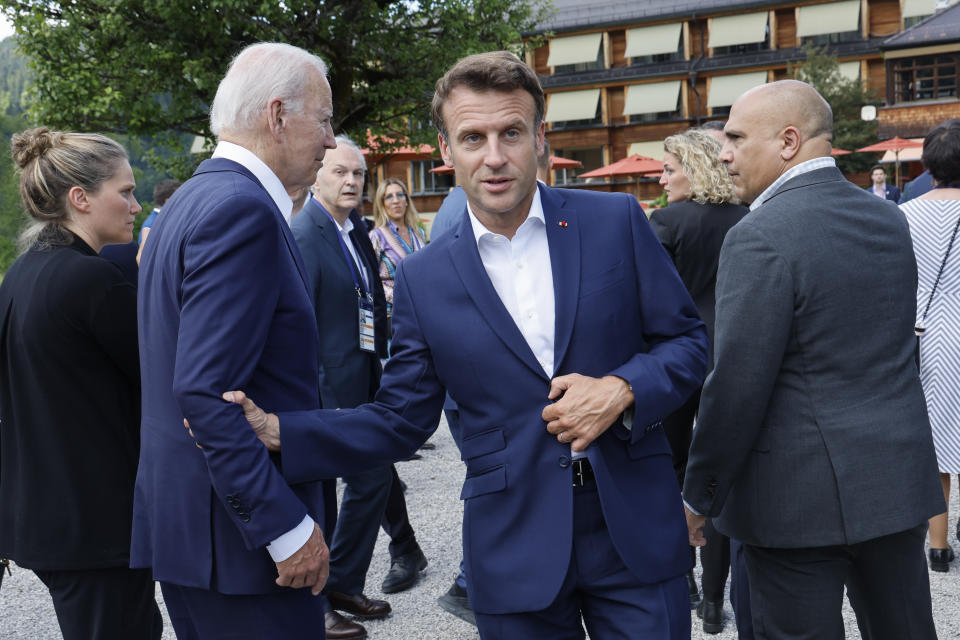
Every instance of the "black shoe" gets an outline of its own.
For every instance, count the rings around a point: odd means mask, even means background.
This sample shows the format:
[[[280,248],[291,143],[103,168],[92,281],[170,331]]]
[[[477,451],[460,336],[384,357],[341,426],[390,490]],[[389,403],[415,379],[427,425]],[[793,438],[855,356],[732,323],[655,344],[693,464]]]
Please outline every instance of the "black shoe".
[[[695,578],[692,568],[686,575],[687,582],[690,598],[690,609],[695,609],[701,601],[700,591]]]
[[[421,455],[415,452],[413,454],[405,459],[405,461],[411,461],[423,459]]]
[[[424,442],[420,447],[419,450],[434,450],[436,449],[436,445],[430,441],[426,441],[428,442]]]
[[[476,626],[476,621],[474,613],[469,603],[467,592],[455,582],[444,595],[438,597],[438,603],[441,608],[471,625]]]
[[[928,553],[929,561],[929,567],[932,571],[945,572],[949,572],[949,563],[954,560],[955,555],[952,548],[948,547],[944,549],[938,548],[931,548]]]
[[[697,607],[697,616],[703,620],[702,627],[704,632],[711,635],[720,633],[723,629],[723,601],[711,601],[704,599]]]
[[[332,609],[348,613],[361,620],[384,618],[391,613],[391,607],[389,603],[383,600],[371,599],[361,593],[353,595],[327,591],[325,594]]]
[[[381,586],[381,590],[385,595],[403,591],[413,586],[419,578],[419,572],[425,569],[428,563],[421,549],[417,547],[414,551],[391,560],[391,566]]]

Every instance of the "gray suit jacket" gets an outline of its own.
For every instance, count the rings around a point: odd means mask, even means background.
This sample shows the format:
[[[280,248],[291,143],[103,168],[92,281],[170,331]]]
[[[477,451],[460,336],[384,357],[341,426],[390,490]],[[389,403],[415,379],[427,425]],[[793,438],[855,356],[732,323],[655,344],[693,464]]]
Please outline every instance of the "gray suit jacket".
[[[309,281],[311,297],[314,304],[320,339],[320,390],[323,408],[352,408],[371,400],[379,386],[381,370],[379,357],[386,357],[386,303],[373,249],[362,220],[355,210],[350,215],[355,227],[350,233],[373,286],[376,345],[378,354],[362,352],[359,347],[358,302],[353,276],[338,238],[339,233],[334,223],[311,196],[290,226],[301,253]]]
[[[914,358],[917,272],[907,222],[894,203],[881,200],[850,183],[833,167],[796,176],[728,232],[721,252],[717,289],[715,367],[705,384],[684,484],[684,500],[697,511],[713,518],[718,531],[752,545],[786,548],[852,544],[914,527],[945,509],[923,394]]]

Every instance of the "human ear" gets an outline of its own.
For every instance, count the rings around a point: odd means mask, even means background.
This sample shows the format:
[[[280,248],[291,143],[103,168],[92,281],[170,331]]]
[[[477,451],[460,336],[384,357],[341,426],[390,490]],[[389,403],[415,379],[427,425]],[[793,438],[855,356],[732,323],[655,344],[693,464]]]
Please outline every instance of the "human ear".
[[[72,186],[67,193],[67,201],[71,206],[74,209],[82,213],[89,213],[91,206],[85,190],[79,186]]]
[[[438,134],[438,147],[445,165],[452,168],[455,166],[454,163],[452,153],[443,134]]]
[[[284,108],[283,101],[277,97],[268,102],[267,108],[268,126],[271,134],[275,139],[279,139],[283,134],[286,124],[286,120],[287,112]]]
[[[795,126],[787,126],[781,134],[782,143],[781,156],[782,159],[788,161],[794,158],[799,152],[802,142],[802,137],[800,132]]]

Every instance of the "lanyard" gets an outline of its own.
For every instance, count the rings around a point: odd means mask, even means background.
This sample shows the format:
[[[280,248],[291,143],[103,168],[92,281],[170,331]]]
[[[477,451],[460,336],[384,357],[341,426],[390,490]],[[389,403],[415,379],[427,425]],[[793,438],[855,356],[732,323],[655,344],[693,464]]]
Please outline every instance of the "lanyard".
[[[407,228],[411,241],[409,246],[394,228],[392,225],[388,225],[392,233],[405,250],[408,255],[416,251],[417,241],[417,237],[414,231],[409,227]]]
[[[335,225],[335,231],[345,258],[350,269],[355,288],[359,296],[364,297],[369,297],[362,275],[358,274],[358,271],[361,267],[354,259],[347,247],[339,226],[329,212],[321,206],[321,207]]]

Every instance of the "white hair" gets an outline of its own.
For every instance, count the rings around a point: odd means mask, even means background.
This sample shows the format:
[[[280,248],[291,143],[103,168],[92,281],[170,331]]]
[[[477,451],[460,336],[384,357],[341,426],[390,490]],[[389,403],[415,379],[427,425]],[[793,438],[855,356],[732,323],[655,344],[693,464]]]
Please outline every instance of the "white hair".
[[[361,148],[350,138],[345,135],[340,135],[335,138],[337,148],[344,147],[350,148],[355,151],[366,173],[367,168],[366,159]],[[322,174],[323,166],[317,172],[318,177]]]
[[[256,119],[272,99],[279,98],[284,101],[284,106],[293,113],[302,113],[304,105],[306,78],[312,67],[325,78],[327,74],[327,66],[320,58],[300,48],[282,43],[258,43],[246,47],[232,60],[224,77],[220,83],[210,111],[210,129],[218,137],[224,129],[240,131],[249,131],[255,127]]]

